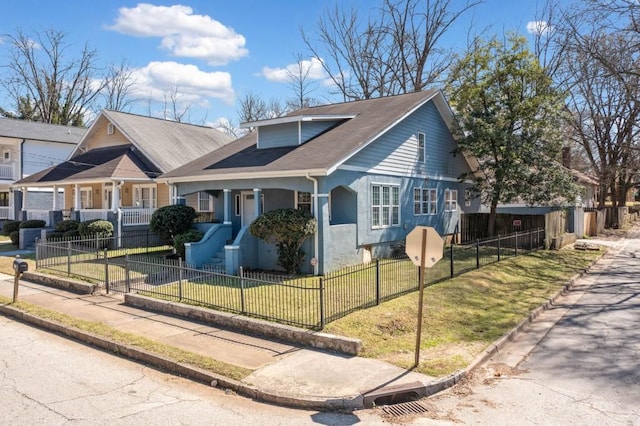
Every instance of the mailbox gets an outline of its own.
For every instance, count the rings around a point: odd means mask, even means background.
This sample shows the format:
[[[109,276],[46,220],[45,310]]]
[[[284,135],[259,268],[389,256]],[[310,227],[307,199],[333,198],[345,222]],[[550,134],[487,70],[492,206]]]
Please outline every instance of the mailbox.
[[[19,259],[15,259],[13,263],[13,267],[15,272],[19,274],[28,271],[28,264],[25,260]]]

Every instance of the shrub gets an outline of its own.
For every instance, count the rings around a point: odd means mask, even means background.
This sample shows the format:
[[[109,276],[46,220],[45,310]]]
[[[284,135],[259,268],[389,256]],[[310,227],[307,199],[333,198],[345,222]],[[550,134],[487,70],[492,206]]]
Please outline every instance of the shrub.
[[[103,238],[112,237],[114,229],[112,223],[106,220],[95,219],[92,220],[81,222],[78,228],[78,232],[80,236],[87,237],[95,237],[96,235]]]
[[[192,227],[197,214],[194,208],[186,205],[170,205],[159,208],[153,214],[150,223],[150,229],[165,242],[170,244],[174,244],[174,237],[189,231]]]
[[[18,227],[22,229],[27,228],[42,228],[46,227],[46,222],[43,220],[39,220],[36,219],[32,220],[28,220],[22,221]]]
[[[179,234],[174,237],[174,247],[177,254],[184,259],[186,254],[185,243],[191,242],[195,242],[201,240],[204,234],[200,231],[196,229],[191,229],[184,233]]]
[[[278,250],[278,263],[285,269],[287,273],[293,273],[298,272],[302,263],[305,254],[301,247],[304,240],[315,233],[317,228],[317,221],[309,212],[299,209],[287,208],[270,211],[257,218],[249,227],[249,232],[256,237],[276,245]]]
[[[64,234],[64,233],[57,231],[52,231],[47,233],[47,239],[59,239],[63,238]]]
[[[19,230],[20,225],[21,221],[13,220],[6,220],[4,224],[2,229],[2,233],[5,235],[9,236],[12,232]]]
[[[57,232],[63,233],[74,230],[78,230],[80,223],[79,221],[70,219],[68,220],[63,220],[56,223],[55,228]]]
[[[76,229],[72,229],[74,230],[70,230],[63,233],[63,237],[69,239],[76,239],[80,237],[81,236],[79,231]]]
[[[19,230],[15,230],[10,233],[9,236],[13,245],[18,246],[19,246],[19,237],[20,233]]]

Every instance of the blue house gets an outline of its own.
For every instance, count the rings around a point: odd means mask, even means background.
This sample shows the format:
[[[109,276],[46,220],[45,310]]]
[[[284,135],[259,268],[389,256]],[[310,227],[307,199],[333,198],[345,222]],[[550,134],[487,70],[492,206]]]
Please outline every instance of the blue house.
[[[321,274],[349,265],[365,262],[377,256],[379,251],[390,249],[394,242],[401,242],[416,225],[432,226],[442,235],[458,233],[461,213],[479,211],[479,200],[467,197],[471,182],[459,182],[458,176],[471,170],[471,158],[451,154],[456,145],[450,131],[452,113],[442,93],[438,89],[395,96],[305,108],[282,117],[242,124],[253,130],[245,136],[159,177],[158,181],[169,184],[176,203],[191,194],[206,192],[214,197],[218,223],[210,224],[202,241],[187,245],[187,261],[198,266],[215,263],[224,264],[228,273],[235,273],[239,267],[276,270],[276,248],[249,235],[248,226],[256,217],[269,210],[291,207],[309,210],[318,220],[317,234],[305,242],[303,249],[307,256],[302,272]]]

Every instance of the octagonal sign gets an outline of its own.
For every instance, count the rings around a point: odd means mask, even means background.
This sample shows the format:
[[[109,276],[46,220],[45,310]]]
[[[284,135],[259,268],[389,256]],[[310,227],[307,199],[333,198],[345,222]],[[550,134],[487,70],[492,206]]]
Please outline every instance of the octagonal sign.
[[[422,262],[423,244],[425,247],[424,266],[430,268],[443,257],[443,253],[444,241],[433,227],[417,226],[406,236],[406,245],[405,252],[416,266],[422,266]]]

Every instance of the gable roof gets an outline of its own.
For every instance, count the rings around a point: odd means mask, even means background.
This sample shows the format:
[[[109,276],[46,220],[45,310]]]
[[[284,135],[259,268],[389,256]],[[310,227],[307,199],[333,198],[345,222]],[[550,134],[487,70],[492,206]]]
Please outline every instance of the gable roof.
[[[147,181],[154,178],[160,174],[160,170],[150,164],[129,145],[120,145],[109,147],[92,149],[62,163],[26,177],[15,183],[21,185],[38,183],[44,184],[63,181],[69,183],[91,182],[102,179],[123,180],[143,180]]]
[[[291,122],[300,121],[305,117],[320,119],[324,117],[337,117],[341,120],[333,127],[301,145],[273,148],[257,149],[257,132],[252,132],[237,140],[194,161],[162,175],[160,179],[174,182],[200,180],[279,176],[328,175],[342,164],[421,106],[432,100],[448,125],[451,121],[452,114],[440,90],[424,91],[388,97],[320,106],[300,109],[282,118],[278,122]],[[248,123],[252,125],[272,124],[273,120],[266,120],[261,122]]]
[[[163,172],[169,171],[203,155],[232,141],[233,137],[211,127],[201,126],[110,110],[103,110],[92,126],[93,128],[98,121],[105,119],[116,127],[127,139],[134,146],[150,161]],[[91,130],[69,158],[72,158],[79,153]]]
[[[0,137],[4,137],[62,143],[77,144],[87,132],[87,128],[59,125],[17,119],[5,118],[0,118]]]
[[[127,113],[105,110],[100,114],[67,161],[24,178],[16,182],[15,186],[26,185],[41,186],[56,183],[66,183],[93,182],[106,179],[113,180],[153,180],[162,173],[188,162],[232,141],[232,137],[214,128],[181,123]],[[100,121],[105,120],[114,125],[126,138],[129,143],[95,148],[84,151],[87,142]]]

